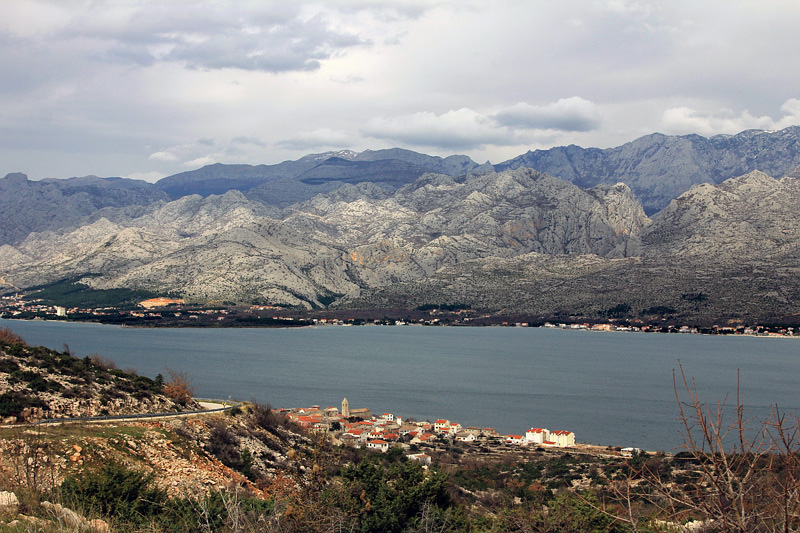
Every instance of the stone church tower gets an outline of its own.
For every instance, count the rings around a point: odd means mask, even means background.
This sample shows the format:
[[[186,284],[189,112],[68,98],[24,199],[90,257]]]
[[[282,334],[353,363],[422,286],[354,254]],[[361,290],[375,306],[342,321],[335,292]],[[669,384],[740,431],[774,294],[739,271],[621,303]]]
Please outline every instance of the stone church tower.
[[[349,403],[347,399],[348,398],[344,398],[342,402],[342,404],[341,413],[343,417],[348,417],[350,416],[349,407]]]

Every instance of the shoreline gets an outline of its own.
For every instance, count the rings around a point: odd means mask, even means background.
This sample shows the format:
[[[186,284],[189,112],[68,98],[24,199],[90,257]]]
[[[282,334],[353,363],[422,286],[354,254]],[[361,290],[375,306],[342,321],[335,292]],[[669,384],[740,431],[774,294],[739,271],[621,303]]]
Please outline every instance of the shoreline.
[[[41,317],[26,318],[0,317],[0,321],[38,322],[74,324],[93,324],[124,328],[149,329],[301,329],[324,327],[420,327],[479,328],[528,328],[555,329],[575,332],[598,333],[626,333],[700,335],[715,337],[735,337],[781,339],[800,339],[799,334],[782,334],[770,332],[760,333],[741,333],[733,331],[684,331],[673,329],[667,331],[651,329],[647,325],[634,329],[626,326],[618,329],[601,329],[589,327],[574,327],[587,325],[585,323],[563,324],[524,325],[491,323],[485,324],[457,323],[453,324],[447,323],[428,324],[411,322],[399,324],[378,324],[369,322],[356,324],[343,321],[321,323],[317,321],[298,320],[288,319],[282,324],[236,324],[215,322],[205,323],[192,323],[187,320],[180,323],[171,322],[166,324],[148,323],[131,323],[119,321],[64,319]]]

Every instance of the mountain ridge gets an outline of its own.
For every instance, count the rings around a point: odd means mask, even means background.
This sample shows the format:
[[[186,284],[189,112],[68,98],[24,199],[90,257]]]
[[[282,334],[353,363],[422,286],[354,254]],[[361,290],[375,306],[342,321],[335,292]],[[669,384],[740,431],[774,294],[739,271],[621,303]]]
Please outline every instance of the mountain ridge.
[[[95,289],[125,288],[177,294],[196,302],[214,300],[273,304],[303,308],[412,307],[457,301],[494,313],[508,311],[557,315],[575,313],[607,318],[610,309],[625,309],[629,319],[659,310],[687,317],[800,316],[797,276],[800,271],[800,180],[790,152],[782,163],[783,177],[752,170],[716,184],[708,181],[693,184],[649,217],[632,184],[606,176],[590,188],[523,166],[496,172],[465,157],[438,158],[395,148],[388,151],[319,153],[285,165],[297,175],[256,184],[244,191],[232,186],[220,194],[187,194],[171,200],[167,191],[125,180],[90,177],[32,183],[21,173],[0,179],[0,205],[8,213],[31,207],[6,228],[7,242],[0,242],[0,275],[6,291],[35,286],[76,278]],[[761,161],[771,161],[770,139],[791,146],[800,128],[790,128],[774,134],[752,131],[722,138],[647,136],[622,148],[639,155],[629,158],[625,168],[639,169],[666,161],[666,155],[684,153],[691,145],[730,144],[762,148]],[[265,203],[261,194],[272,194],[291,180],[298,202]],[[569,147],[550,154],[602,159],[602,152]],[[217,179],[225,165],[213,165],[188,176]],[[422,164],[435,164],[464,174],[426,172]],[[75,207],[93,189],[100,190],[94,204]],[[740,158],[741,149],[719,168],[748,164]],[[49,214],[27,227],[27,219],[43,212]],[[685,295],[705,294],[705,300],[682,299]],[[265,175],[258,167],[243,166],[254,175]],[[247,173],[227,185],[236,185],[249,178]],[[680,163],[669,172],[681,174]],[[377,178],[369,173],[383,168]]]

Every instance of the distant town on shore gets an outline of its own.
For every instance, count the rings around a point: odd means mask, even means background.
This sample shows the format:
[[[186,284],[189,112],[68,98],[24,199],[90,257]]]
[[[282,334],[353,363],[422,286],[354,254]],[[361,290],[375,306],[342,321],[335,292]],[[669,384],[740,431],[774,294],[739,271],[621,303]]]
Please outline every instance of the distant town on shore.
[[[470,309],[444,309],[437,307],[429,307],[413,310],[383,310],[377,311],[349,310],[309,312],[277,306],[257,305],[246,306],[214,305],[191,305],[180,299],[158,297],[144,300],[132,306],[82,307],[63,307],[36,299],[35,294],[27,295],[16,294],[0,297],[0,319],[52,320],[90,322],[143,327],[283,327],[380,325],[385,326],[467,326],[540,327],[587,331],[737,335],[783,338],[800,337],[800,327],[770,324],[700,325],[663,320],[654,323],[636,320],[609,319],[605,321],[570,320],[564,317],[491,315]]]

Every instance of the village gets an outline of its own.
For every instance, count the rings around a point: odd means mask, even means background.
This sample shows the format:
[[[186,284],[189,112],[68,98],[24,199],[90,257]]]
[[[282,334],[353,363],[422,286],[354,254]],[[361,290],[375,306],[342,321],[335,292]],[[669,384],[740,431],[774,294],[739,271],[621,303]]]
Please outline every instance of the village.
[[[434,446],[438,443],[457,442],[490,444],[512,446],[531,446],[547,448],[575,448],[581,446],[576,444],[574,432],[565,430],[549,430],[545,428],[531,428],[522,435],[501,435],[493,428],[463,427],[460,423],[446,419],[438,419],[432,422],[404,419],[391,413],[373,415],[368,408],[350,408],[348,400],[343,398],[341,409],[333,406],[322,408],[317,405],[307,408],[277,409],[298,425],[310,431],[318,431],[330,434],[335,444],[384,452],[388,452],[393,447],[412,452],[406,454],[408,458],[429,465],[432,459],[426,453],[412,453],[422,445]]]
[[[743,325],[729,326],[719,325],[705,326],[673,324],[663,321],[648,323],[638,319],[633,321],[614,319],[598,322],[549,322],[540,317],[533,321],[518,321],[462,310],[447,312],[437,309],[405,312],[403,317],[368,318],[363,316],[349,317],[346,310],[336,313],[319,311],[319,315],[268,305],[255,305],[232,307],[187,305],[184,300],[159,297],[141,301],[131,310],[112,306],[90,307],[65,307],[46,303],[36,298],[34,293],[28,296],[16,293],[0,296],[0,318],[9,319],[84,321],[138,326],[192,327],[292,327],[315,326],[468,326],[537,327],[599,332],[671,333],[748,336],[779,338],[800,338],[800,328],[783,325]]]

